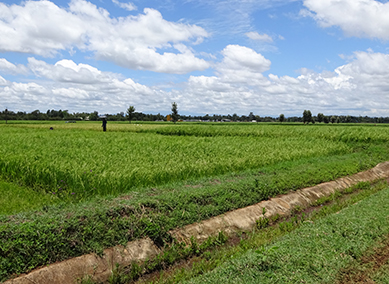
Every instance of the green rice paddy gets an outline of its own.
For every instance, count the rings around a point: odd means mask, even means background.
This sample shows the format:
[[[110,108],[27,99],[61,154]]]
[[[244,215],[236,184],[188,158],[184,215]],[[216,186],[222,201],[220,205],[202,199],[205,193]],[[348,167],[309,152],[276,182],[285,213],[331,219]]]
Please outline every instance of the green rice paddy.
[[[100,252],[105,248],[147,236],[158,242],[165,242],[166,232],[172,229],[259,202],[272,196],[334,179],[374,167],[377,163],[389,160],[389,127],[382,125],[323,125],[234,123],[202,124],[132,123],[108,123],[108,131],[103,133],[99,122],[68,123],[60,122],[14,122],[0,125],[0,265],[0,282],[15,273],[23,273],[40,266],[91,252]],[[117,218],[123,214],[127,218]],[[43,235],[46,243],[41,241]]]

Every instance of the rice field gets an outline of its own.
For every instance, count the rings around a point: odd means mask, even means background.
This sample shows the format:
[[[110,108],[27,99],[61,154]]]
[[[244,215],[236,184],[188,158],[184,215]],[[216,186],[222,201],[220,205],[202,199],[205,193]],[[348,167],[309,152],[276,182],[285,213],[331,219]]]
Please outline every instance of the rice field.
[[[215,124],[115,123],[109,122],[107,132],[102,132],[100,122],[69,123],[59,122],[13,122],[8,124],[0,123],[0,266],[0,282],[15,273],[24,273],[37,267],[92,252],[100,252],[105,248],[148,236],[156,242],[164,242],[168,230],[196,222],[239,208],[259,202],[272,196],[327,181],[373,167],[378,163],[389,159],[389,128],[384,125],[357,125],[246,124],[242,123]],[[124,214],[127,218],[116,218]],[[40,242],[44,235],[45,243]]]
[[[389,139],[389,127],[377,126],[302,125],[290,124],[277,125],[273,124],[180,124],[174,125],[163,123],[146,124],[108,123],[108,132],[103,133],[99,122],[82,122],[74,123],[54,122],[16,123],[0,124],[0,135],[2,139],[0,146],[0,176],[3,180],[12,182],[32,189],[40,194],[44,193],[67,200],[80,200],[94,196],[116,195],[146,188],[184,181],[193,181],[203,178],[253,170],[283,162],[296,161],[307,158],[342,155],[364,150],[369,145],[386,143]]]
[[[0,175],[7,180],[17,181],[26,186],[40,188],[51,194],[60,194],[64,191],[68,194],[85,196],[115,194],[127,192],[134,188],[155,186],[172,182],[206,177],[258,168],[283,161],[292,161],[307,157],[323,156],[351,152],[353,147],[344,142],[344,137],[352,140],[359,136],[352,132],[344,133],[343,129],[332,129],[310,128],[311,133],[302,127],[241,126],[216,127],[208,126],[184,126],[172,127],[147,125],[143,126],[119,124],[111,127],[110,132],[104,133],[96,130],[97,124],[81,124],[81,126],[56,125],[54,130],[49,130],[48,125],[29,124],[24,127],[4,127],[0,127],[2,142],[0,146]],[[369,139],[385,139],[389,136],[386,130],[386,136],[380,132],[369,132]]]

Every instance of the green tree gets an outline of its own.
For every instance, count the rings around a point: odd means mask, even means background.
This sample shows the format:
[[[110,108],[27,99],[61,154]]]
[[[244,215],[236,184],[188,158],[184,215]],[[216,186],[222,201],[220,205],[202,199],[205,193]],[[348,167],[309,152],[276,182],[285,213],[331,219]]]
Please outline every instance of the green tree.
[[[171,110],[172,112],[171,116],[173,123],[176,123],[177,122],[179,117],[178,112],[177,105],[175,101],[174,103],[173,101]]]
[[[332,124],[336,122],[336,117],[334,116],[333,115],[330,119],[330,120]]]
[[[6,108],[4,112],[5,117],[5,121],[7,125],[8,113],[8,109]]]
[[[285,120],[285,118],[284,114],[280,114],[279,119],[279,120],[282,124]]]
[[[133,117],[133,115],[135,111],[135,107],[133,106],[129,106],[129,108],[127,110],[126,114],[129,121],[130,124]]]
[[[248,118],[248,119],[250,122],[255,120],[255,116],[252,111],[251,113],[250,111]]]
[[[324,114],[322,113],[318,113],[317,118],[318,122],[320,123],[324,121]]]
[[[309,124],[309,122],[312,122],[312,114],[310,110],[304,110],[303,115],[303,121],[304,125],[305,123]]]
[[[255,115],[255,119],[257,123],[260,122],[261,118],[259,115]]]
[[[93,121],[97,121],[98,119],[98,113],[99,112],[95,111],[89,115],[89,120]]]

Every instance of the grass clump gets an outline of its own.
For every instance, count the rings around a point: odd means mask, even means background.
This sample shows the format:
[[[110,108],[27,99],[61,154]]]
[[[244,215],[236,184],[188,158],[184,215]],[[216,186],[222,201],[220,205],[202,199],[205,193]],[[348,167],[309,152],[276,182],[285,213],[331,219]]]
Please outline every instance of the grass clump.
[[[267,265],[260,265],[263,254],[251,249],[242,256],[229,261],[212,272],[201,277],[192,279],[186,283],[295,283],[299,282],[310,283],[325,283],[334,281],[338,272],[343,268],[363,255],[367,249],[379,239],[389,234],[389,223],[387,219],[389,212],[389,206],[386,201],[389,197],[389,187],[343,210],[336,214],[330,215],[314,222],[307,222],[297,229],[273,244],[265,247]],[[271,247],[278,247],[272,251]]]

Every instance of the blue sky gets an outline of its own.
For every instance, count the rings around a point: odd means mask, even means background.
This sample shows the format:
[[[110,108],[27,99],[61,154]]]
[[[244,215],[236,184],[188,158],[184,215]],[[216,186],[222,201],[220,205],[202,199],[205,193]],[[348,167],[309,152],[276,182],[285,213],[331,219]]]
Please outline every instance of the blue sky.
[[[364,0],[226,0],[147,1],[136,0],[129,2],[124,0],[16,1],[3,0],[0,5],[0,109],[23,111],[58,109],[80,112],[119,113],[133,104],[138,112],[167,114],[175,101],[181,114],[249,114],[277,116],[282,113],[287,116],[302,115],[303,109],[310,109],[313,113],[379,116],[389,116],[389,56],[388,52],[389,26],[389,5],[386,1]]]

